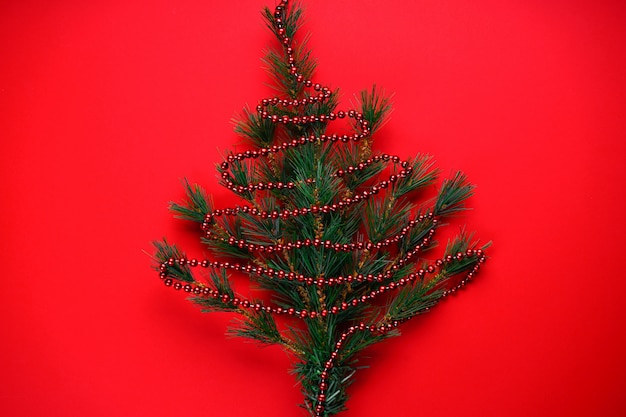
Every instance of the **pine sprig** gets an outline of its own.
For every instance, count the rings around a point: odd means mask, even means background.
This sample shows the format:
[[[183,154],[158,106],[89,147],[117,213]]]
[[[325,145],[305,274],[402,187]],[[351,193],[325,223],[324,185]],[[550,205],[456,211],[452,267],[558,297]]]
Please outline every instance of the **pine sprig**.
[[[232,312],[237,312],[238,308],[220,298],[206,297],[191,297],[191,301],[200,306],[202,312],[215,312],[219,311]],[[210,282],[206,286],[218,291],[220,294],[227,295],[231,300],[235,296],[229,280],[225,271],[221,270],[222,271],[211,271],[209,275]]]
[[[387,310],[386,317],[390,320],[407,320],[418,314],[422,314],[432,307],[438,302],[442,295],[441,291],[437,291],[433,292],[420,280],[413,285],[402,288],[393,299]]]
[[[466,272],[478,262],[479,258],[477,255],[460,257],[459,254],[463,254],[469,249],[479,248],[484,251],[486,249],[490,246],[490,242],[480,245],[479,241],[474,239],[474,233],[469,233],[462,229],[459,234],[452,240],[448,242],[445,251],[445,258],[452,258],[452,261],[445,264],[441,269],[441,273],[447,276],[452,276]]]
[[[256,176],[255,169],[250,167],[249,164],[243,163],[240,161],[233,161],[230,171],[231,175],[228,176],[228,180],[231,182],[233,187],[244,187],[244,191],[240,192],[235,189],[231,189],[241,197],[249,201],[254,199],[252,192],[246,188],[248,185],[256,183]],[[220,174],[224,176],[225,170],[218,165],[217,169]],[[222,178],[220,184],[226,186],[226,179]]]
[[[278,92],[293,98],[300,96],[303,92],[303,87],[289,76],[289,66],[285,63],[285,59],[283,54],[274,50],[267,50],[262,60],[266,67],[271,80],[270,86]],[[306,47],[306,37],[304,43],[295,49],[295,60],[301,66],[303,75],[310,77],[313,73],[317,64],[311,57],[311,52]],[[281,116],[286,115],[297,115],[293,113],[286,112],[275,106],[273,110]]]
[[[170,202],[170,210],[175,213],[175,217],[186,220],[190,220],[201,224],[206,214],[212,211],[212,203],[205,190],[197,184],[191,185],[186,178],[184,182],[186,192],[186,196],[181,203]]]
[[[246,106],[239,115],[232,120],[235,126],[235,132],[255,146],[259,148],[269,147],[272,143],[276,125],[267,119],[263,119],[258,113],[253,112]]]
[[[175,260],[185,259],[185,254],[175,245],[169,244],[165,238],[161,241],[152,242],[156,249],[155,260],[161,265],[168,262],[170,259]],[[195,281],[190,269],[187,265],[175,262],[168,269],[168,273],[171,277],[184,282],[193,282]]]
[[[284,223],[276,219],[264,219],[245,213],[241,217],[244,222],[244,226],[242,226],[243,233],[246,237],[247,241],[254,244],[271,244],[280,241],[284,236]]]
[[[368,121],[373,133],[379,130],[386,122],[392,110],[391,98],[388,96],[374,85],[370,91],[366,90],[363,90],[360,95],[360,103],[361,109],[364,119]]]
[[[282,21],[282,25],[285,30],[287,37],[292,39],[295,35],[300,26],[301,22],[303,19],[303,10],[301,4],[296,1],[290,4],[289,8],[283,16]],[[278,31],[279,27],[274,12],[267,7],[264,7],[262,14],[266,21],[267,26],[275,35],[281,43],[283,38]]]
[[[467,199],[473,195],[474,186],[468,182],[467,177],[461,172],[457,172],[452,179],[445,179],[439,192],[434,209],[434,213],[439,216],[446,216],[466,209],[464,204]]]
[[[289,345],[289,343],[281,334],[278,329],[275,321],[272,315],[263,311],[248,313],[244,319],[238,321],[237,326],[229,328],[228,333],[232,336],[242,337],[251,339],[265,346],[274,344]]]
[[[263,62],[267,65],[268,72],[274,83],[270,85],[280,92],[285,94],[292,98],[296,98],[302,94],[303,88],[301,84],[296,82],[290,74],[290,67],[284,52],[278,52],[274,50],[268,50],[265,55]],[[299,4],[295,3],[290,6],[290,10],[281,19],[280,25],[275,15],[269,8],[265,8],[263,13],[267,26],[282,43],[284,37],[280,33],[281,27],[287,38],[292,39],[300,26],[303,14],[303,10]],[[306,46],[308,38],[307,36],[295,47],[293,55],[295,62],[301,73],[305,78],[310,79],[315,69],[316,65],[315,61],[311,58],[311,53]]]
[[[416,157],[409,161],[409,163],[412,168],[411,172],[404,178],[402,178],[398,181],[393,189],[394,197],[397,198],[412,193],[417,190],[429,186],[435,182],[438,176],[439,170],[433,168],[433,161],[431,156],[429,155],[418,154]]]
[[[420,244],[428,235],[428,231],[439,226],[439,223],[435,224],[432,220],[426,217],[424,221],[421,222],[410,230],[407,236],[399,244],[400,255],[404,256],[407,253],[413,248]],[[417,211],[416,214],[417,217],[426,215],[427,213],[423,211]],[[432,245],[426,245],[422,250],[422,252],[427,251]]]
[[[359,170],[344,175],[345,186],[349,192],[353,193],[361,186],[362,186],[382,172],[385,168],[385,161],[379,161]],[[370,152],[369,148],[365,149],[355,144],[348,144],[347,146],[336,149],[336,160],[335,164],[339,167],[343,167],[348,166],[355,167],[369,156]]]
[[[303,114],[315,116],[319,117],[323,115],[327,115],[335,111],[338,105],[338,97],[340,97],[340,93],[338,89],[336,89],[334,94],[325,101],[305,105],[303,109]],[[328,122],[318,121],[305,125],[305,128],[302,133],[306,136],[313,134],[314,136],[319,137],[326,132]],[[333,149],[331,146],[323,146],[318,149],[328,152]],[[304,97],[309,98],[313,96],[305,92]]]
[[[386,198],[381,200],[370,200],[365,207],[365,213],[364,215],[367,234],[370,240],[375,243],[379,242],[391,235],[397,234],[401,228],[405,226],[407,222],[407,218],[411,210],[412,206],[407,202],[396,202]]]
[[[202,236],[201,241],[211,249],[213,253],[221,254],[223,256],[240,259],[250,259],[252,255],[247,248],[230,244],[226,241],[206,238]],[[242,227],[241,217],[234,220],[222,219],[213,222],[213,226],[218,236],[224,238],[233,237],[238,241],[244,238]]]

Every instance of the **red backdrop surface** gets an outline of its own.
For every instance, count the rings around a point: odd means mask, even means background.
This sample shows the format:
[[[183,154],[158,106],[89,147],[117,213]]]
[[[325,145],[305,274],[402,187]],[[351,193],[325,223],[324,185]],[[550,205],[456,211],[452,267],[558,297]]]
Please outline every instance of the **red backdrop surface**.
[[[216,182],[214,167],[224,149],[243,149],[229,119],[245,105],[269,94],[259,57],[272,40],[258,13],[269,1],[21,1],[0,5],[0,257],[3,265],[0,298],[0,416],[306,416],[293,375],[288,374],[291,359],[278,349],[264,348],[223,336],[231,317],[226,314],[203,315],[180,294],[164,289],[151,267],[151,241],[165,236],[184,247],[198,247],[195,230],[170,216],[166,203],[182,198],[182,177],[204,184],[222,206],[228,195]],[[421,152],[433,154],[445,174],[461,168],[478,187],[463,222],[493,244],[485,270],[469,289],[404,327],[402,336],[369,349],[368,368],[358,373],[345,416],[625,416],[626,352],[623,256],[626,101],[626,3],[621,1],[467,0],[385,1],[307,1],[306,29],[319,64],[316,80],[342,90],[345,109],[353,95],[375,83],[394,94],[394,114],[378,136],[377,149],[405,157]]]

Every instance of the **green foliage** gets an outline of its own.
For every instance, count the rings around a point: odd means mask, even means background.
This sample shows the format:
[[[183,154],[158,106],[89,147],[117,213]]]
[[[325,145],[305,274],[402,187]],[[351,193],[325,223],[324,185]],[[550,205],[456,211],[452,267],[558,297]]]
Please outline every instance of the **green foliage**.
[[[233,120],[235,127],[235,132],[255,146],[261,148],[270,146],[273,140],[276,125],[269,120],[261,118],[258,113],[252,111],[247,107],[245,107],[239,116]]]
[[[165,238],[161,241],[156,241],[153,243],[156,249],[155,258],[159,266],[171,259],[180,259],[185,258],[184,253],[179,250],[175,245],[170,245]],[[168,268],[168,275],[173,278],[185,282],[194,282],[193,274],[188,266],[175,263]]]
[[[227,295],[231,300],[235,295],[225,270],[215,271],[211,270],[209,274],[210,282],[205,285],[209,288],[216,290],[221,294]],[[238,309],[230,303],[226,302],[219,298],[207,297],[191,297],[191,301],[201,306],[203,312],[226,311],[230,312]]]
[[[201,239],[214,258],[223,262],[209,268],[203,279],[196,279],[187,263],[169,262],[167,277],[195,285],[192,300],[206,312],[228,312],[239,316],[228,334],[253,340],[262,345],[278,344],[295,357],[293,372],[301,385],[306,407],[314,416],[320,400],[320,378],[331,355],[335,359],[327,379],[323,416],[331,416],[345,409],[348,386],[362,363],[358,361],[363,351],[373,344],[400,334],[397,325],[427,311],[439,302],[458,277],[473,271],[481,259],[475,250],[479,243],[463,231],[448,244],[436,270],[427,255],[434,245],[432,236],[446,217],[463,210],[474,188],[460,172],[443,181],[433,201],[420,201],[420,191],[434,188],[439,174],[430,156],[420,154],[405,161],[396,156],[374,154],[369,134],[359,141],[345,140],[334,143],[322,139],[330,123],[326,116],[337,113],[337,92],[324,99],[290,107],[269,98],[263,110],[280,118],[318,117],[322,120],[305,123],[275,123],[246,107],[234,121],[235,131],[256,150],[265,150],[265,155],[251,159],[231,157],[230,163],[218,165],[222,185],[241,189],[232,191],[244,201],[246,209],[226,209],[236,214],[215,216],[211,201],[202,188],[185,181],[186,197],[179,203],[171,203],[170,208],[177,217],[199,223],[210,230],[210,237],[203,232]],[[291,75],[286,48],[268,50],[263,61],[270,75],[272,85],[283,98],[302,100],[317,94]],[[381,129],[391,112],[391,99],[375,86],[360,95],[355,111],[361,113],[372,133]],[[244,299],[234,289],[235,277],[229,274],[228,266],[235,261],[254,284],[252,291],[264,290],[263,301],[249,301],[254,308],[230,301]],[[316,66],[304,38],[294,49],[293,56],[300,75],[310,81]],[[302,11],[298,5],[289,7],[282,26],[288,37],[293,39],[301,23]],[[183,253],[165,241],[155,243],[158,264],[186,257]],[[318,314],[297,317],[293,314],[278,322],[265,306]],[[263,12],[269,28],[282,40],[274,13],[268,9]],[[364,131],[357,118],[349,118],[348,126],[356,135]],[[260,245],[273,250],[258,251],[246,245]],[[296,215],[303,208],[310,210],[304,215]],[[337,351],[336,344],[341,338],[343,346]],[[265,185],[262,191],[255,190],[260,183]],[[266,151],[279,145],[280,150]],[[218,296],[208,296],[205,289]],[[351,204],[337,205],[353,199]]]
[[[303,88],[301,84],[296,82],[289,74],[289,67],[285,62],[285,58],[282,52],[278,52],[273,50],[268,50],[263,60],[272,81],[271,85],[277,92],[282,93],[292,98],[296,98],[303,93]],[[295,51],[296,62],[301,69],[301,73],[307,78],[311,77],[315,69],[316,65],[315,61],[311,57],[311,53],[306,48],[306,43],[307,39],[305,38],[300,46],[297,47]],[[285,114],[289,115],[291,113],[281,113]]]
[[[446,216],[465,209],[464,203],[473,193],[474,186],[468,182],[466,176],[461,172],[457,172],[452,179],[445,179],[439,192],[435,206],[434,213],[440,216]]]
[[[438,170],[434,169],[431,155],[425,155],[419,154],[411,160],[408,161],[412,169],[409,175],[405,178],[398,181],[394,189],[394,196],[397,198],[411,193],[417,190],[433,184],[438,176]]]
[[[455,257],[458,253],[463,253],[468,249],[479,248],[483,250],[487,249],[490,245],[490,242],[479,247],[479,241],[474,240],[474,233],[468,233],[463,229],[458,236],[457,236],[447,244],[445,251],[445,256]],[[460,259],[455,259],[451,262],[446,263],[441,270],[441,274],[448,277],[460,274],[467,271],[476,264],[478,260],[478,256],[471,256]]]
[[[442,293],[429,291],[428,286],[422,281],[418,281],[415,285],[402,288],[393,299],[388,308],[387,317],[394,320],[406,320],[411,318],[426,311],[437,303],[441,297]]]
[[[363,115],[364,119],[368,121],[373,132],[375,132],[383,126],[392,110],[391,99],[382,92],[374,85],[372,88],[371,92],[366,90],[362,91],[360,97],[361,111]]]
[[[210,200],[203,188],[196,184],[191,185],[186,178],[184,181],[186,193],[186,198],[180,203],[170,202],[170,210],[175,213],[175,217],[200,223],[204,220],[205,215],[212,210]]]
[[[244,320],[239,320],[239,326],[229,329],[229,333],[233,336],[243,337],[251,339],[264,345],[283,344],[284,341],[271,314],[263,311],[247,314]]]

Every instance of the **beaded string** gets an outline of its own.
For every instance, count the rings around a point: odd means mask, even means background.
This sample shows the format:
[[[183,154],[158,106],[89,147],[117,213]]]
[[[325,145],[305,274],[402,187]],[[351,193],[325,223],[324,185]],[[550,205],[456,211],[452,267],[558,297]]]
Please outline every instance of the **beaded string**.
[[[396,155],[381,154],[368,159],[356,165],[337,170],[332,177],[342,177],[347,173],[352,173],[363,169],[374,163],[382,161],[387,162],[399,163],[402,169],[395,174],[391,174],[388,178],[357,194],[352,197],[346,197],[335,204],[320,206],[303,207],[299,209],[276,211],[269,212],[245,205],[240,207],[221,209],[216,209],[206,215],[202,225],[207,234],[206,238],[221,239],[213,236],[209,229],[209,225],[213,222],[215,217],[224,215],[235,216],[241,213],[246,213],[263,218],[282,219],[313,213],[328,213],[337,211],[366,200],[399,180],[408,176],[413,169],[406,160],[402,160]],[[265,183],[261,182],[244,186],[236,186],[232,180],[229,172],[230,166],[229,162],[261,157],[266,156],[270,153],[278,153],[290,147],[294,148],[307,143],[325,142],[326,134],[318,137],[313,135],[288,142],[269,148],[264,148],[259,151],[247,151],[228,156],[227,160],[220,165],[223,170],[222,177],[227,188],[236,192],[269,190],[286,188],[291,189],[295,188],[296,184],[292,182]],[[245,246],[252,250],[264,250],[268,245]],[[356,134],[351,137],[356,141],[368,136],[361,134]],[[314,179],[306,179],[305,183],[314,184]],[[321,120],[321,117],[310,118],[312,122]],[[362,117],[362,114],[353,110],[349,112],[354,112]],[[330,138],[339,138],[334,133]],[[372,132],[367,128],[368,135]],[[360,122],[366,124],[366,119]],[[343,135],[344,139],[349,135]],[[341,111],[337,114],[346,113]]]
[[[167,268],[176,265],[193,267],[228,268],[238,270],[246,269],[238,264],[231,264],[227,262],[215,262],[211,261],[181,258],[177,259],[171,258],[161,264],[160,269],[160,276],[164,281],[165,285],[174,289],[218,299],[224,303],[228,303],[236,307],[240,307],[279,315],[284,314],[302,318],[307,318],[325,317],[330,314],[336,314],[340,311],[346,310],[350,307],[366,302],[388,291],[398,289],[413,282],[418,279],[422,279],[428,274],[434,274],[437,270],[441,271],[446,264],[469,258],[475,259],[476,263],[471,271],[454,287],[444,292],[442,296],[447,296],[464,286],[475,276],[486,257],[481,249],[469,249],[465,252],[459,252],[455,256],[449,255],[436,261],[425,268],[420,268],[418,271],[396,281],[383,285],[367,294],[329,309],[323,309],[319,312],[312,310],[297,310],[293,308],[284,309],[280,307],[267,306],[260,303],[254,303],[246,299],[231,296],[201,284],[184,283],[177,279],[168,277]]]
[[[199,261],[195,259],[188,260],[184,258],[178,259],[170,259],[160,265],[160,275],[163,280],[167,277],[167,267],[176,264],[194,267],[199,266],[204,268],[225,269],[231,269],[247,273],[268,276],[272,278],[281,279],[319,286],[340,284],[344,283],[381,282],[392,277],[394,273],[409,262],[411,258],[431,242],[438,222],[430,212],[427,216],[421,215],[415,220],[410,221],[408,226],[402,229],[400,233],[375,244],[371,242],[359,242],[355,244],[334,244],[329,241],[322,241],[318,239],[306,239],[301,242],[261,246],[265,248],[272,248],[272,251],[281,251],[285,249],[299,249],[307,246],[331,248],[337,251],[351,251],[376,248],[378,249],[401,240],[412,227],[426,219],[431,219],[433,226],[427,233],[425,238],[402,258],[395,262],[387,272],[375,274],[358,274],[345,277],[341,276],[330,278],[320,278],[306,277],[302,274],[297,274],[292,271],[284,271],[271,268],[265,268],[251,264],[244,265],[237,263],[211,261],[207,259]],[[249,247],[243,241],[230,238],[223,240],[231,245],[241,247]],[[249,245],[256,248],[258,245]]]
[[[473,267],[454,287],[444,290],[441,297],[446,297],[465,286],[478,272],[486,257],[481,249],[472,249],[439,259],[428,266],[352,300],[319,311],[271,306],[223,293],[200,283],[186,283],[169,276],[168,270],[175,265],[218,269],[228,269],[322,287],[357,282],[380,282],[391,279],[397,270],[409,263],[410,259],[430,243],[438,223],[432,212],[412,219],[399,233],[376,243],[371,241],[343,244],[313,239],[277,244],[255,244],[232,236],[225,238],[214,234],[210,229],[217,216],[238,216],[241,212],[265,219],[284,219],[311,214],[336,212],[368,199],[411,173],[412,169],[409,162],[394,155],[381,154],[335,172],[332,177],[341,178],[379,162],[400,164],[401,170],[367,189],[330,205],[308,207],[270,212],[247,206],[214,210],[206,214],[201,227],[206,238],[221,241],[230,245],[262,253],[270,253],[299,249],[303,247],[318,247],[336,251],[351,252],[361,250],[377,250],[399,242],[416,226],[426,221],[432,224],[425,237],[384,273],[327,278],[306,277],[302,274],[245,264],[181,258],[171,258],[160,265],[160,277],[168,287],[206,297],[211,297],[234,307],[266,312],[271,314],[292,316],[300,319],[326,317],[370,301],[381,294],[398,289],[430,274],[442,271],[447,264],[469,258],[476,262]],[[297,82],[318,92],[318,94],[300,99],[287,100],[276,97],[262,99],[257,108],[260,117],[275,123],[302,125],[314,122],[326,122],[347,117],[355,120],[358,131],[351,135],[311,135],[263,148],[229,155],[221,165],[223,182],[228,189],[238,193],[277,189],[293,189],[297,185],[292,182],[261,182],[245,185],[235,185],[230,172],[232,162],[276,154],[307,144],[316,143],[357,142],[371,135],[371,129],[363,114],[355,110],[332,112],[326,115],[312,116],[279,116],[268,111],[269,106],[290,108],[321,102],[331,98],[332,91],[318,83],[314,83],[298,73],[291,39],[287,37],[283,22],[288,0],[282,0],[274,12],[275,31],[280,37],[292,75]],[[329,375],[340,354],[343,345],[350,336],[359,331],[385,334],[416,315],[429,310],[425,308],[409,318],[392,321],[382,325],[368,325],[363,322],[349,327],[341,334],[321,373],[314,409],[316,417],[322,417],[325,409]],[[313,184],[315,179],[307,179],[304,183]]]

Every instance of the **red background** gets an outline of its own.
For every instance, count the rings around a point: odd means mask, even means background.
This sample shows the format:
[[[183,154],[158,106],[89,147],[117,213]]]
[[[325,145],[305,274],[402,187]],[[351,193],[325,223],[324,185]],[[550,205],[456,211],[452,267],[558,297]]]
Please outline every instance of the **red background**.
[[[165,289],[150,266],[151,241],[165,236],[183,246],[198,247],[192,230],[167,212],[168,201],[182,198],[181,177],[204,184],[220,203],[228,194],[216,184],[214,167],[223,151],[238,143],[229,119],[246,103],[254,104],[269,92],[259,58],[272,40],[260,17],[260,9],[274,1],[23,1],[0,5],[0,258],[3,262],[0,298],[0,416],[306,416],[286,355],[276,348],[263,349],[223,335],[230,318],[227,314],[203,315],[180,294]],[[308,1],[305,30],[312,32],[311,45],[320,65],[315,79],[342,90],[346,109],[353,94],[375,83],[395,95],[392,119],[379,134],[378,148],[405,157],[424,152],[433,154],[445,173],[461,168],[479,188],[463,221],[485,240],[492,240],[491,259],[471,288],[405,327],[402,336],[370,349],[369,369],[359,372],[345,416],[625,416],[626,353],[623,259],[626,78],[626,5],[623,1],[467,0],[387,1],[342,1]]]

